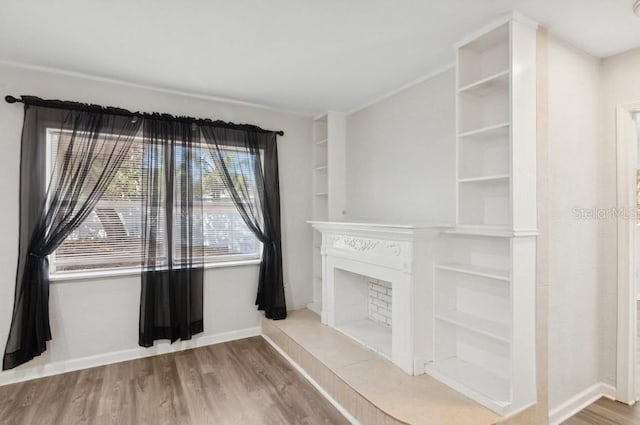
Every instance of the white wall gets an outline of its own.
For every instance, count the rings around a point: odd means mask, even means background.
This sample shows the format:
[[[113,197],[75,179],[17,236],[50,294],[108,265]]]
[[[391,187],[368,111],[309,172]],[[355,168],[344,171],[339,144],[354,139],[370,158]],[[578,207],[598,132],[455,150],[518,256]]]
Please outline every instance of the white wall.
[[[37,96],[123,107],[133,110],[205,117],[240,123],[251,123],[265,128],[285,131],[285,136],[278,139],[282,206],[284,274],[288,308],[300,308],[312,300],[311,276],[311,230],[305,222],[311,215],[311,177],[309,169],[311,150],[311,119],[255,107],[212,101],[162,92],[29,70],[0,66],[0,92],[3,96],[28,94]],[[137,350],[139,290],[139,277],[133,276],[95,280],[56,282],[51,284],[51,322],[53,338],[46,353],[32,362],[19,368],[18,375],[41,372],[45,364],[81,359],[90,356],[105,355],[124,350]],[[20,137],[23,113],[21,105],[11,105],[0,101],[0,132],[2,139],[0,194],[3,204],[0,214],[0,337],[0,344],[3,351],[10,323],[14,290],[18,240],[18,194]],[[195,339],[212,337],[219,334],[259,326],[259,316],[254,305],[257,283],[258,265],[207,270],[205,277],[204,319],[205,332]],[[14,372],[0,373],[0,383],[14,377]]]
[[[640,102],[640,48],[602,60],[602,81],[601,117],[600,160],[600,185],[599,189],[603,207],[616,207],[616,107],[620,105]],[[601,378],[605,383],[616,384],[616,355],[617,297],[617,262],[616,253],[617,245],[616,224],[615,220],[601,220],[601,233],[599,242],[601,247],[600,270],[601,290],[599,295],[602,310],[600,330],[601,345],[600,368]]]
[[[599,93],[600,81],[599,60],[550,37],[548,53],[548,136],[549,228],[549,315],[548,319],[549,345],[548,371],[549,385],[549,406],[551,410],[599,381],[599,359],[601,348],[599,336],[601,305],[599,290],[600,280],[600,267],[602,250],[599,245],[599,222],[595,220],[580,220],[573,217],[573,207],[591,208],[599,205],[599,127]]]
[[[452,68],[412,87],[352,114],[347,117],[347,215],[349,219],[383,219],[387,222],[394,221],[440,222],[453,223],[455,218],[455,78]]]

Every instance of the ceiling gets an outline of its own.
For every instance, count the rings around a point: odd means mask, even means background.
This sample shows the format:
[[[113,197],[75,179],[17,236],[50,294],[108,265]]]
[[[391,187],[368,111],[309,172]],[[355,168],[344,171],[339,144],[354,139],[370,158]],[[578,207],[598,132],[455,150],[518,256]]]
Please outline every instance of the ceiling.
[[[312,115],[328,109],[348,111],[454,61],[452,44],[492,20],[513,9],[541,23],[557,36],[595,56],[605,57],[640,45],[640,19],[631,12],[632,0],[270,0],[57,0],[15,0],[2,2],[0,17],[0,60],[56,69],[188,93],[234,99]]]

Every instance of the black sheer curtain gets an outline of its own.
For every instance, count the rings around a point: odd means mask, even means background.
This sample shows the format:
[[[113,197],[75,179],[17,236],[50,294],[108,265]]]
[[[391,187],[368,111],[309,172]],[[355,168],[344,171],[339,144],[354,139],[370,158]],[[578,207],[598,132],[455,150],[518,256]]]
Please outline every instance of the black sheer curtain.
[[[263,254],[260,270],[256,303],[259,310],[264,310],[266,318],[277,319],[285,319],[287,315],[283,281],[278,163],[276,132],[254,131],[247,129],[232,129],[203,125],[200,129],[216,166],[221,168],[223,182],[245,223],[263,245]],[[240,171],[244,179],[233,179],[229,170]],[[237,153],[232,154],[235,148]]]
[[[146,118],[144,123],[143,190],[143,202],[142,257],[143,261],[139,329],[139,345],[146,347],[152,346],[155,339],[168,339],[173,342],[179,339],[186,340],[203,331],[203,264],[202,165],[202,151],[199,147],[200,138],[198,128],[195,124],[165,119],[157,114]]]
[[[263,245],[263,252],[256,303],[269,319],[283,319],[287,316],[283,284],[279,187],[276,136],[284,133],[265,130],[251,125],[128,111],[123,109],[22,96],[20,100],[7,95],[8,103],[23,102],[25,107],[21,149],[19,251],[12,321],[3,359],[3,370],[14,368],[43,353],[51,336],[49,320],[49,271],[48,256],[87,218],[114,179],[134,140],[142,133],[144,149],[142,164],[142,265],[139,331],[139,345],[149,347],[156,339],[183,340],[203,331],[203,280],[204,228],[202,179],[205,160],[220,168],[223,182],[244,221]]]
[[[51,339],[49,319],[49,266],[47,257],[77,228],[90,213],[113,179],[120,165],[127,155],[132,140],[138,131],[141,123],[137,118],[120,114],[115,110],[95,108],[91,110],[72,110],[56,107],[35,106],[29,103],[29,97],[25,97],[25,110],[21,146],[19,252],[12,320],[3,360],[3,370],[15,368],[46,351],[46,342]],[[47,167],[47,140],[54,153],[53,159],[57,163]]]

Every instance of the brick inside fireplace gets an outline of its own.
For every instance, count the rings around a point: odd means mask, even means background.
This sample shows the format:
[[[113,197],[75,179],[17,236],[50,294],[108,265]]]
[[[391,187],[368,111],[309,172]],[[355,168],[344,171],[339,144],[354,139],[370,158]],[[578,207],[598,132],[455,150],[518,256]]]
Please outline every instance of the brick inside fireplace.
[[[369,319],[379,324],[390,327],[392,324],[392,287],[391,283],[386,281],[367,278],[366,282],[368,287],[369,302],[368,315]]]

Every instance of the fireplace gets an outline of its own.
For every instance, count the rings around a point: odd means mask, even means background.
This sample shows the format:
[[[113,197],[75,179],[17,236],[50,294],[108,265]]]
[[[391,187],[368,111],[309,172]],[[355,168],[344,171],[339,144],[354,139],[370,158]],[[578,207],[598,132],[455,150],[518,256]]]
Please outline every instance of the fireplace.
[[[392,308],[391,283],[341,269],[334,268],[334,289],[335,293],[334,312],[334,327],[371,349],[390,359],[392,355]]]
[[[440,226],[428,226],[334,222],[312,222],[314,228],[322,233],[322,323],[334,328],[388,359],[409,374],[414,375],[424,373],[424,364],[432,359],[433,332],[428,320],[433,310],[433,283],[432,268],[434,247]]]

